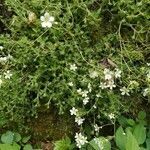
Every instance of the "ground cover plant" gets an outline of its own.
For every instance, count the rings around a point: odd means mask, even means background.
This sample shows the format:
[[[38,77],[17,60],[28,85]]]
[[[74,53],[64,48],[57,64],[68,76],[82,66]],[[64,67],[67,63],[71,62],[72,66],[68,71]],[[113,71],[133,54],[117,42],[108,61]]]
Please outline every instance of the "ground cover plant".
[[[131,118],[137,118],[137,115],[140,110],[145,110],[149,117],[150,87],[150,45],[149,41],[150,27],[150,4],[149,0],[86,0],[23,0],[6,0],[1,3],[1,10],[0,61],[0,126],[4,129],[14,129],[21,132],[26,131],[31,131],[30,126],[34,119],[39,117],[42,112],[47,112],[50,109],[58,115],[71,117],[71,125],[66,124],[72,134],[57,143],[54,149],[58,150],[60,145],[65,142],[64,149],[99,149],[95,143],[94,136],[97,141],[102,141],[107,145],[100,149],[116,149],[114,148],[119,146],[113,142],[112,147],[109,141],[115,135],[118,123],[118,119],[122,114]],[[137,149],[138,146],[145,148],[146,141],[139,143],[132,149]],[[127,139],[133,137],[133,131],[126,131]],[[134,138],[133,139],[134,143],[140,142]],[[107,139],[102,136],[110,136]],[[123,149],[129,149],[125,145]],[[147,125],[143,124],[142,129]],[[122,131],[124,128],[118,128]],[[103,129],[107,129],[106,133]],[[86,146],[90,144],[90,148]]]

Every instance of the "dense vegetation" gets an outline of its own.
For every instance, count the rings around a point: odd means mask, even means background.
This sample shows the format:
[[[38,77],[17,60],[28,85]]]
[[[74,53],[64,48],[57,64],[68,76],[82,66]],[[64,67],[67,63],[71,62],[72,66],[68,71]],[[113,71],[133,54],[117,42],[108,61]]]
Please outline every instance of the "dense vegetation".
[[[95,136],[98,141],[104,140],[107,146],[103,149],[110,150],[110,145],[105,141],[112,140],[114,150],[116,146],[121,150],[130,149],[117,143],[113,142],[116,128],[121,125],[118,132],[124,132],[125,126],[119,122],[121,115],[136,119],[138,112],[142,111],[140,119],[145,121],[135,123],[134,120],[127,124],[134,128],[130,130],[126,130],[127,139],[135,136],[137,128],[141,131],[146,127],[149,120],[145,118],[145,114],[142,110],[145,110],[149,117],[150,87],[150,20],[150,0],[82,0],[29,0],[5,0],[0,7],[1,8],[0,63],[0,125],[4,130],[9,129],[17,130],[21,132],[32,130],[32,122],[42,114],[44,119],[45,112],[53,111],[56,118],[60,115],[66,119],[71,118],[71,123],[66,122],[64,126],[69,125],[67,133],[70,137],[56,143],[56,150],[60,150],[58,144],[65,142],[70,146],[61,150],[81,148],[82,149],[96,150],[100,148],[92,145],[96,143],[90,142]],[[146,143],[145,137],[149,135],[145,133],[144,137],[141,141],[137,138],[132,140],[135,150],[139,149],[138,144],[146,149],[145,143]],[[99,140],[99,136],[111,136],[107,140],[103,137]],[[71,140],[77,143],[72,145]],[[48,134],[45,138],[49,138]]]

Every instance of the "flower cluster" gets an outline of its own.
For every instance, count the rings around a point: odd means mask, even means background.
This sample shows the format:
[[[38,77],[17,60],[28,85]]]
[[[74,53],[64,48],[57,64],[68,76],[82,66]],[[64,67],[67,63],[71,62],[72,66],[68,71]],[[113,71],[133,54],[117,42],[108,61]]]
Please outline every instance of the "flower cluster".
[[[121,76],[121,69],[120,71],[117,67],[115,70],[115,72],[108,70],[110,69],[105,68],[103,74],[104,72],[104,82],[101,82],[99,87],[102,89],[108,88],[112,90],[112,89],[116,87],[114,79],[120,78]]]

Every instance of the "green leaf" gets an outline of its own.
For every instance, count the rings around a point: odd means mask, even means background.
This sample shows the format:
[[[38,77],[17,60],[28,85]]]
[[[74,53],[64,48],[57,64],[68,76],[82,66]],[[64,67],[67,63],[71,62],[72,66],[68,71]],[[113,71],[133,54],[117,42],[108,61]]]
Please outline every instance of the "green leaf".
[[[139,145],[144,143],[146,139],[146,130],[143,124],[140,124],[136,125],[134,129],[133,134],[137,141]]]
[[[102,149],[107,150],[111,150],[111,145],[109,141],[105,138],[103,137],[98,137],[100,138],[95,138],[91,141],[88,143],[95,149],[93,150],[98,150]]]
[[[21,139],[21,135],[18,133],[14,133],[14,140],[15,142],[19,142]]]
[[[10,131],[5,132],[7,133],[2,134],[1,139],[1,141],[5,144],[12,144],[13,142],[14,137],[14,133]]]
[[[126,146],[126,150],[140,150],[140,148],[138,144],[138,143],[135,138],[130,131],[131,130],[127,130],[127,139]]]
[[[70,138],[66,137],[63,139],[55,142],[54,145],[55,145],[54,150],[73,150],[74,148],[74,146],[71,142]]]
[[[146,146],[147,150],[150,150],[150,139],[149,137],[146,141]]]
[[[138,119],[140,120],[144,120],[146,117],[146,112],[144,111],[140,111],[138,114]]]
[[[127,121],[128,125],[133,126],[135,125],[135,121],[132,119],[127,119]]]
[[[27,137],[22,138],[22,142],[25,143],[26,143],[30,140],[31,136],[27,136]]]
[[[122,149],[120,150],[125,150],[126,138],[127,138],[124,131],[122,127],[120,126],[117,130],[115,136],[116,146],[117,144],[118,148]]]
[[[0,144],[0,150],[20,150],[20,146],[18,144],[14,143],[13,145],[7,144]]]
[[[23,149],[24,150],[33,150],[32,146],[30,144],[26,144]]]

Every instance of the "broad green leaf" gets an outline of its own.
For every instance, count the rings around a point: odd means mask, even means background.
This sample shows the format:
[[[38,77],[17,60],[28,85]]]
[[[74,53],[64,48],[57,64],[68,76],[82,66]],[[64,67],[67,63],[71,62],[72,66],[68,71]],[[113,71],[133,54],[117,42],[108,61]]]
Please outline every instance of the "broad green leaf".
[[[24,150],[33,150],[32,146],[30,144],[26,144],[23,149]]]
[[[118,148],[122,149],[120,150],[125,150],[126,140],[127,137],[126,136],[124,131],[122,127],[120,126],[117,130],[115,136],[116,146],[117,144]]]
[[[21,149],[19,145],[17,144],[9,145],[11,144],[0,144],[0,150],[20,150]]]
[[[26,143],[30,140],[31,136],[27,136],[27,137],[22,138],[22,142],[25,143]]]
[[[138,119],[140,120],[144,120],[146,117],[146,112],[144,111],[140,111],[138,114]]]
[[[18,133],[14,133],[14,140],[15,142],[19,142],[21,139],[21,135]]]
[[[95,150],[102,150],[100,149],[107,150],[111,150],[111,145],[109,141],[108,139],[107,141],[107,139],[103,137],[98,137],[100,138],[95,138],[91,141],[89,143],[94,149]]]
[[[139,145],[144,143],[146,139],[146,130],[143,124],[140,124],[136,125],[134,129],[133,134],[137,141]]]
[[[135,138],[130,131],[131,130],[127,130],[127,139],[126,146],[126,150],[140,150],[140,148],[138,144],[138,143]]]
[[[12,144],[13,142],[14,137],[14,133],[10,131],[8,131],[1,136],[1,141],[5,144]]]

